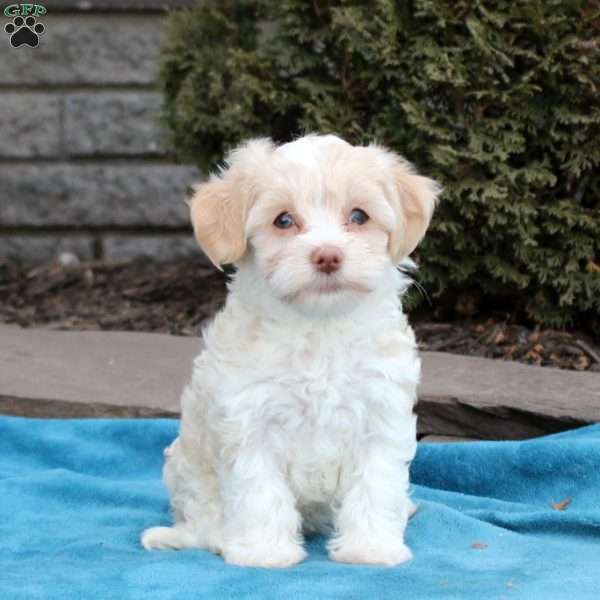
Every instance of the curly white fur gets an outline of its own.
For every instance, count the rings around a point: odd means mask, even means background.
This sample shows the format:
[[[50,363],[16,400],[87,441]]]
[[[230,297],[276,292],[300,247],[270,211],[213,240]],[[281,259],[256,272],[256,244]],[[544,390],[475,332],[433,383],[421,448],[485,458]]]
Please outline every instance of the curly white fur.
[[[227,562],[245,566],[284,567],[304,559],[303,533],[332,532],[328,547],[331,558],[343,562],[395,565],[411,558],[403,532],[414,507],[409,498],[409,464],[416,450],[416,418],[413,413],[420,367],[413,333],[401,309],[400,298],[408,280],[396,269],[398,247],[404,257],[425,232],[438,190],[431,181],[416,175],[405,162],[379,147],[356,148],[331,136],[309,136],[277,149],[266,141],[252,142],[233,154],[227,171],[200,190],[192,214],[199,241],[217,264],[225,255],[238,266],[225,306],[203,333],[205,348],[194,362],[192,380],[183,393],[180,435],[166,451],[164,478],[170,493],[175,525],[145,530],[141,542],[147,549],[199,547],[221,554]],[[324,244],[337,246],[344,256],[340,270],[331,274],[316,273],[309,255]],[[294,214],[298,229],[290,232],[273,228],[272,221],[282,209]],[[356,226],[346,218],[355,206],[368,208],[373,224]],[[216,212],[207,217],[215,193],[221,193]],[[241,231],[219,219],[237,222]],[[227,191],[213,188],[227,183]],[[219,236],[207,229],[218,227]]]

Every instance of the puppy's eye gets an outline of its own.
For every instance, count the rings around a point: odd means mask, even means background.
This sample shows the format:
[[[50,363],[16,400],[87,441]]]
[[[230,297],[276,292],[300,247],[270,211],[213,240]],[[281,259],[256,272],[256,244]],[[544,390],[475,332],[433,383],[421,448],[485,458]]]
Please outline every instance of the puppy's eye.
[[[277,216],[273,223],[277,228],[284,229],[288,229],[296,224],[292,215],[288,212],[283,212]]]
[[[356,208],[352,210],[350,217],[350,223],[361,225],[365,224],[369,219],[368,215],[365,211]]]

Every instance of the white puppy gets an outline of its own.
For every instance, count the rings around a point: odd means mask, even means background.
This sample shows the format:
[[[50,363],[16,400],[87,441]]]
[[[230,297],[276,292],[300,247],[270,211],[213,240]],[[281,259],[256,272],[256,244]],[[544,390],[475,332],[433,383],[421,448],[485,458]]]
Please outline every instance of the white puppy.
[[[308,136],[278,147],[267,139],[252,140],[230,154],[225,171],[198,186],[190,207],[196,238],[214,265],[233,263],[238,267],[225,306],[203,333],[205,349],[195,360],[191,382],[183,392],[180,436],[165,452],[164,480],[170,492],[175,525],[148,529],[141,538],[144,548],[208,548],[232,564],[262,567],[285,567],[304,559],[302,533],[333,530],[327,547],[333,561],[394,565],[412,558],[403,534],[414,507],[409,498],[409,464],[416,450],[416,418],[413,412],[420,369],[413,333],[402,312],[399,298],[408,283],[396,266],[415,248],[428,227],[439,189],[432,180],[419,176],[405,160],[379,146],[354,147],[334,136]]]

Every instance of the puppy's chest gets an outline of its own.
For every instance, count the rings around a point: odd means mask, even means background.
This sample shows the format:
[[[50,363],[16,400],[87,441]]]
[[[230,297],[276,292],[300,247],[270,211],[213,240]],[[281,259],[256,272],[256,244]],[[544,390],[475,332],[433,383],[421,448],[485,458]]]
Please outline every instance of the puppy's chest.
[[[300,341],[292,348],[282,354],[283,363],[272,365],[274,378],[278,380],[282,387],[298,401],[298,408],[303,412],[304,416],[319,419],[331,416],[330,410],[366,400],[365,392],[373,375],[371,366],[378,361],[377,353],[372,340],[356,340],[348,344],[321,342],[311,343],[310,339]]]
[[[291,486],[307,501],[319,501],[335,492],[341,471],[346,460],[352,462],[354,454],[381,423],[397,423],[411,413],[415,380],[418,376],[418,362],[414,350],[414,337],[403,328],[370,337],[348,338],[319,335],[300,336],[281,341],[257,336],[238,353],[220,354],[213,385],[226,419],[231,443],[235,444],[242,431],[253,430],[260,431],[262,443],[284,462]],[[240,402],[232,403],[230,397],[242,398]],[[236,422],[240,426],[229,429]]]
[[[295,348],[281,356],[282,361],[271,365],[273,379],[277,387],[277,397],[271,401],[274,412],[268,407],[267,412],[275,416],[277,426],[285,430],[289,438],[308,451],[313,447],[317,447],[318,453],[332,455],[368,426],[368,421],[375,407],[394,395],[395,382],[398,378],[397,365],[392,364],[380,355],[378,344],[372,340],[357,340],[352,344],[343,344],[311,343],[311,339],[299,341]]]
[[[257,336],[238,358],[232,357],[233,368],[228,379],[250,391],[254,386],[271,388],[272,393],[259,395],[266,402],[265,413],[277,418],[279,425],[290,431],[317,432],[322,429],[342,433],[351,427],[355,432],[357,415],[364,421],[375,404],[379,404],[396,395],[397,388],[410,388],[418,374],[418,362],[414,349],[414,338],[409,331],[399,329],[371,336],[355,337],[315,332],[283,340]]]
[[[282,432],[285,443],[281,453],[286,459],[289,483],[296,494],[304,501],[320,502],[331,498],[339,484],[339,479],[345,455],[355,443],[355,439],[366,426],[365,417],[369,396],[364,385],[365,374],[359,361],[351,360],[339,361],[334,358],[301,353],[290,362],[291,369],[282,382],[288,402],[283,419],[277,421],[277,429]]]
[[[310,456],[312,447],[317,446],[319,455],[332,454],[349,442],[349,438],[368,431],[371,418],[380,419],[383,412],[391,416],[399,409],[404,411],[412,401],[409,397],[418,377],[418,362],[414,350],[414,338],[407,329],[396,329],[375,335],[362,336],[333,335],[326,331],[286,337],[254,336],[233,352],[212,354],[214,368],[211,376],[203,378],[227,416],[228,422],[257,419],[253,426],[287,444],[302,447]],[[242,398],[235,402],[230,402],[231,397]]]

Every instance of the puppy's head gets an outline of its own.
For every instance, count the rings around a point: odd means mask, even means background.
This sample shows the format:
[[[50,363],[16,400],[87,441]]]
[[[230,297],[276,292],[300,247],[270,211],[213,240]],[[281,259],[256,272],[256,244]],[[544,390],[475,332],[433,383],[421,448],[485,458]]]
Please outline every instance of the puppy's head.
[[[379,146],[355,147],[334,136],[311,136],[277,147],[266,139],[252,140],[229,154],[225,170],[196,188],[191,204],[191,215],[197,241],[216,267],[229,263],[251,261],[277,297],[291,304],[316,309],[324,309],[355,301],[377,288],[388,272],[411,253],[424,235],[431,219],[439,189],[434,181],[416,174],[411,165],[399,156]]]

